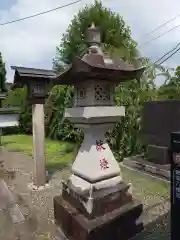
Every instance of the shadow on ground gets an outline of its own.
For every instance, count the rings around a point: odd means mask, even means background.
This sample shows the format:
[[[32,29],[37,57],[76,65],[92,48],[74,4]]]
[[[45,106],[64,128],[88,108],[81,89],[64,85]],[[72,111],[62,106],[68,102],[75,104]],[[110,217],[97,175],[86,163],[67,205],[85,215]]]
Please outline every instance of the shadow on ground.
[[[159,217],[154,221],[146,225],[144,231],[143,231],[139,234],[131,239],[132,240],[170,240],[170,211]]]

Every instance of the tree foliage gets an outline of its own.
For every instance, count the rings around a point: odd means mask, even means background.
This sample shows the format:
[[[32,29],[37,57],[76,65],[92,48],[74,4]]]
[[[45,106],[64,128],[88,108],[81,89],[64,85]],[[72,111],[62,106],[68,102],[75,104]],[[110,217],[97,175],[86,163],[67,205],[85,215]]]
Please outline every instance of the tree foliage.
[[[85,38],[87,28],[93,23],[100,28],[101,32],[101,37],[102,43],[106,45],[108,48],[112,47],[121,50],[122,56],[127,58],[125,59],[131,59],[136,56],[136,43],[131,37],[131,32],[129,27],[125,25],[123,18],[118,14],[113,13],[108,9],[102,6],[102,2],[96,1],[95,4],[87,6],[83,9],[78,12],[78,13],[73,19],[66,32],[63,36],[60,45],[57,47],[56,56],[54,60],[54,64],[56,67],[62,65],[62,62],[66,64],[70,64],[75,56],[81,56],[86,49]]]
[[[73,128],[75,127],[63,118],[65,107],[72,107],[73,101],[73,89],[67,86],[54,86],[51,91],[49,97],[46,102],[45,107],[45,111],[46,119],[45,117],[46,135],[49,137],[56,139],[72,141],[78,141],[81,139],[82,135],[81,131]]]
[[[114,152],[122,159],[123,157],[141,153],[144,151],[143,145],[141,141],[140,135],[141,123],[141,114],[144,102],[146,101],[155,100],[157,97],[156,90],[154,82],[154,78],[155,72],[148,60],[143,60],[142,65],[147,65],[147,69],[142,77],[139,81],[135,80],[131,82],[127,82],[119,85],[116,89],[116,101],[117,105],[125,106],[126,110],[126,116],[122,118],[120,122],[116,124],[114,129],[108,133],[108,139]]]
[[[155,72],[149,61],[142,58],[140,62],[135,59],[140,56],[136,47],[136,43],[132,38],[130,29],[125,23],[121,16],[112,12],[108,9],[103,7],[99,1],[96,1],[94,5],[87,6],[78,13],[73,19],[62,39],[61,44],[57,48],[57,52],[54,61],[55,66],[61,66],[62,62],[70,64],[74,56],[81,56],[86,49],[85,40],[85,34],[88,27],[93,23],[100,28],[101,32],[103,49],[108,52],[111,56],[120,58],[139,67],[143,65],[147,66],[147,69],[144,75],[140,81],[127,82],[116,87],[116,99],[117,105],[124,105],[126,108],[126,117],[116,124],[115,128],[107,134],[107,138],[114,151],[121,157],[140,152],[142,149],[142,145],[138,134],[140,129],[141,113],[142,106],[144,101],[155,98],[156,93],[154,84]],[[69,130],[67,135],[71,136]],[[74,128],[71,128],[72,132],[74,132]]]
[[[142,152],[143,146],[139,134],[141,126],[141,113],[144,101],[157,99],[161,95],[159,90],[157,91],[154,81],[156,74],[155,68],[149,60],[145,58],[141,58],[136,46],[136,42],[132,39],[130,29],[125,23],[121,16],[112,12],[108,9],[102,6],[102,4],[97,0],[94,5],[90,5],[79,11],[78,13],[73,19],[67,30],[63,36],[60,44],[57,48],[56,55],[53,61],[55,69],[60,72],[70,63],[71,63],[74,56],[82,56],[86,49],[85,40],[85,34],[88,27],[93,23],[100,28],[102,36],[102,44],[103,50],[108,52],[111,56],[120,58],[129,63],[133,63],[135,67],[146,66],[146,70],[142,77],[139,81],[135,80],[121,84],[116,87],[115,94],[116,104],[119,105],[125,106],[126,110],[126,116],[121,119],[107,134],[107,139],[115,153],[122,159],[123,157]],[[47,136],[56,139],[80,142],[83,136],[81,130],[74,128],[74,126],[63,118],[64,111],[66,107],[71,107],[73,103],[73,88],[66,86],[54,86],[51,90],[48,98],[45,104],[45,127]],[[21,124],[23,130],[27,132],[31,130],[31,110],[26,114],[27,105],[26,98],[26,92],[23,92],[21,96],[23,102],[22,105]],[[171,83],[167,84],[174,84],[177,88],[178,84],[177,75],[175,75],[176,81],[171,79]],[[16,102],[12,93],[11,100],[12,101]],[[168,74],[165,69],[161,69],[167,76]],[[166,94],[165,90],[161,89],[162,93]],[[160,66],[155,66],[159,68],[163,68]]]
[[[176,69],[174,76],[173,76],[167,81],[165,83],[159,87],[158,92],[158,98],[160,99],[171,100],[176,99],[174,100],[179,100],[180,98],[180,67],[179,65]]]
[[[133,60],[137,55],[136,43],[131,37],[130,27],[126,26],[124,21],[121,16],[112,12],[108,9],[102,6],[101,2],[96,1],[94,5],[87,6],[83,9],[74,17],[65,34],[63,35],[61,43],[57,48],[56,55],[54,59],[54,66],[57,71],[61,70],[64,66],[72,62],[73,56],[81,56],[86,50],[85,37],[87,28],[93,23],[100,28],[103,48],[104,50],[109,52],[112,55],[117,55],[123,59],[129,62]],[[68,105],[72,105],[73,90],[69,87],[65,92],[62,86],[58,88],[61,94],[53,95],[54,106],[58,103],[58,107],[54,107],[51,119],[53,119],[51,123],[54,126],[48,130],[48,134],[53,137],[71,140],[78,140],[82,139],[82,133],[79,129],[74,129],[73,125],[63,120],[62,115],[63,117],[64,108]]]

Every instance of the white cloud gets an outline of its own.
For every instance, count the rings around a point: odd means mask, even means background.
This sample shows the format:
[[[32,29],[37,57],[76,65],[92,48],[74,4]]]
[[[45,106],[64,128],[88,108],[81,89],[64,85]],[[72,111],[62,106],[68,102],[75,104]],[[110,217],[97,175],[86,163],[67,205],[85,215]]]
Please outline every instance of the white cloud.
[[[10,69],[10,65],[18,65],[38,67],[39,66],[43,67],[43,65],[51,67],[52,59],[55,54],[56,46],[59,44],[63,31],[64,33],[67,27],[70,22],[71,18],[77,11],[81,4],[77,3],[75,7],[75,5],[34,18],[27,20],[3,26],[0,29],[0,47],[8,69],[8,80],[12,81],[12,72]],[[47,0],[18,0],[16,4],[8,11],[0,12],[1,18],[1,22],[4,22],[20,18],[37,13],[51,9],[65,4],[65,1],[53,0],[55,1]]]
[[[88,3],[93,3],[93,0],[85,0],[72,6],[31,19],[0,27],[0,49],[6,62],[8,73],[8,81],[12,81],[12,76],[13,72],[10,69],[10,65],[19,65],[33,67],[52,68],[52,59],[55,55],[56,47],[59,43],[62,35],[65,31],[74,15],[75,14]],[[152,0],[148,2],[141,0],[132,1],[132,0],[121,1],[117,0],[102,0],[103,4],[123,16],[126,23],[131,27],[134,38],[143,42],[150,39],[150,37],[145,39],[140,37],[144,34],[150,31],[154,28],[178,14],[178,6],[180,6],[179,0],[174,0],[174,4],[168,0],[164,0],[163,4],[159,1]],[[17,0],[15,4],[9,9],[0,11],[0,22],[3,22],[12,20],[48,10],[57,6],[67,4],[73,0],[64,1],[60,0]],[[180,27],[179,30],[170,33],[151,44],[143,47],[144,53],[155,58],[159,57],[174,46],[178,42]],[[152,36],[156,36],[162,32],[180,23],[180,18],[179,18]],[[173,59],[173,65],[178,62]]]

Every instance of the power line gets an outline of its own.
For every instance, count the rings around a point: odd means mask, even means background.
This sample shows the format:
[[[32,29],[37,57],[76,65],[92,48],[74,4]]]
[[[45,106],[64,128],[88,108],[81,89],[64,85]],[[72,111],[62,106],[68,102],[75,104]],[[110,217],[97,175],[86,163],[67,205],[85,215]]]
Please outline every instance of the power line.
[[[180,46],[175,52],[174,50],[180,45],[180,41],[173,49],[164,54],[164,55],[154,62],[151,64],[154,65],[158,64],[161,65],[162,64],[169,59],[180,50]],[[158,62],[163,59],[163,58],[169,54],[172,53],[171,55],[170,55],[165,59],[159,63]]]
[[[5,23],[0,23],[0,26],[2,26],[10,24],[21,21],[25,20],[42,15],[48,13],[64,8],[75,4],[82,1],[83,0],[78,0],[55,8],[45,11],[32,15],[25,17],[10,21],[4,22]],[[180,16],[180,14],[177,15],[177,16],[171,19],[158,27],[150,32],[144,35],[147,36],[151,34],[160,28],[164,26],[170,22],[174,20]],[[180,26],[180,24],[176,26],[165,32],[157,37],[152,39],[150,41],[143,43],[146,44],[147,44],[157,39],[174,30]],[[177,46],[165,54],[160,58],[156,61],[153,63],[156,64],[162,59],[177,48],[180,44],[179,42],[177,45]],[[161,64],[163,63],[170,58],[176,53],[180,50],[180,48],[179,48],[164,60],[159,64]]]
[[[180,18],[180,14],[178,14],[178,15],[174,17],[166,22],[162,24],[153,30],[148,33],[144,34],[142,37],[146,36],[146,37],[150,35],[156,31],[163,27],[172,21],[178,18],[179,16]]]
[[[179,24],[174,27],[165,32],[154,38],[148,41],[141,44],[140,46],[149,44],[150,43],[153,41],[154,41],[165,35],[170,32],[178,28],[179,26],[180,28],[180,24]]]
[[[15,20],[9,21],[2,23],[0,23],[0,26],[2,26],[10,24],[21,21],[26,20],[30,18],[36,17],[44,14],[48,13],[64,8],[75,4],[82,1],[83,0],[78,0],[58,7],[42,12],[36,14],[21,18]]]
[[[176,48],[180,45],[180,41],[176,46],[165,54],[156,61],[153,63],[156,64],[166,56],[172,52],[176,49],[178,49]]]
[[[161,62],[158,64],[162,64],[170,58],[180,50],[180,48],[178,48],[178,49],[165,59]]]

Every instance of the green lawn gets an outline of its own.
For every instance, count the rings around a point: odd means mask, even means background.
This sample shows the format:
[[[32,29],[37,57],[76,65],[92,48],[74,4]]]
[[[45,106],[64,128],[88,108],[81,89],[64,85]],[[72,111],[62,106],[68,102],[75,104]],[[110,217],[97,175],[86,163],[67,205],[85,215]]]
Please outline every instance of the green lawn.
[[[45,142],[46,165],[49,170],[60,169],[64,168],[64,167],[74,159],[77,150],[77,146],[74,146],[76,145],[70,143],[57,141],[46,139]],[[3,145],[8,149],[22,152],[26,155],[29,156],[33,156],[33,151],[32,136],[22,135],[12,135],[10,136],[3,136],[2,139],[2,145]]]
[[[147,204],[152,201],[156,199],[154,198],[161,200],[159,199],[165,200],[170,198],[170,185],[168,182],[159,180],[148,175],[134,171],[131,170],[127,168],[121,166],[121,168],[123,175],[123,179],[127,182],[128,182],[132,183],[135,191],[136,196],[138,199],[145,200],[146,197]]]

